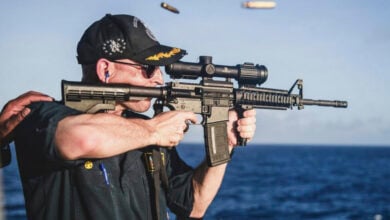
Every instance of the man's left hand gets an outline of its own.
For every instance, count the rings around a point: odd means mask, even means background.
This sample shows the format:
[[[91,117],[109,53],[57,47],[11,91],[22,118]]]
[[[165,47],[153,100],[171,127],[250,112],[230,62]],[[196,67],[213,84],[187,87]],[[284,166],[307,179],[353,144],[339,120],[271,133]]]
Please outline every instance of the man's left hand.
[[[229,111],[228,133],[229,143],[229,147],[232,147],[237,145],[237,137],[245,138],[248,141],[252,140],[256,129],[256,112],[255,108],[250,110],[245,110],[243,113],[243,118],[238,119],[238,115],[236,111],[234,110]]]

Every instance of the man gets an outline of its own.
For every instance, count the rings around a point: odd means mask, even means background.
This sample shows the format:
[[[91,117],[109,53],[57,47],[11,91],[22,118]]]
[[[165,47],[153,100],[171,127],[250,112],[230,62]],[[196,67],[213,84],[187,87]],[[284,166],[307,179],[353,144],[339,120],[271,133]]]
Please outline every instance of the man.
[[[37,92],[33,91],[29,91],[21,95],[15,99],[11,100],[5,105],[0,114],[0,138],[1,154],[0,167],[7,166],[10,162],[11,157],[10,150],[8,144],[13,140],[12,133],[13,129],[29,114],[30,110],[27,106],[33,102],[42,101],[52,101],[52,98],[44,94]]]
[[[164,112],[150,119],[136,112],[146,112],[152,103],[150,99],[117,102],[115,110],[96,114],[85,114],[56,103],[34,103],[29,107],[33,110],[17,129],[16,144],[19,164],[26,202],[28,219],[166,219],[168,208],[180,218],[201,218],[214,198],[221,184],[227,164],[209,168],[204,162],[194,170],[182,161],[174,148],[183,138],[188,121],[196,124],[197,118],[193,112],[175,111]],[[162,73],[158,66],[168,65],[182,58],[185,54],[184,50],[159,44],[148,28],[138,18],[128,15],[107,15],[87,28],[78,45],[78,62],[82,65],[84,82],[108,83],[120,83],[134,86],[155,87],[163,84]],[[230,149],[236,144],[236,133],[245,138],[252,139],[255,128],[255,110],[244,111],[244,119],[237,120],[235,110],[229,113],[230,119],[228,126]]]

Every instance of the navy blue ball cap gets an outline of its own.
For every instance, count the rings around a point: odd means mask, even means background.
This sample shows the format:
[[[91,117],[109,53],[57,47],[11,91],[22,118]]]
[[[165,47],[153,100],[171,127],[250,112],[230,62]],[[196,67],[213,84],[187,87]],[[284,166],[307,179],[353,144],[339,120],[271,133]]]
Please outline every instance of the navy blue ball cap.
[[[99,58],[105,58],[110,60],[125,59],[130,59],[143,64],[162,66],[168,65],[180,60],[183,56],[187,54],[185,50],[179,48],[162,45],[159,43],[152,33],[141,20],[136,17],[129,15],[114,15],[108,14],[101,19],[95,22],[87,28],[79,42],[77,48],[77,57],[79,64],[95,64]]]

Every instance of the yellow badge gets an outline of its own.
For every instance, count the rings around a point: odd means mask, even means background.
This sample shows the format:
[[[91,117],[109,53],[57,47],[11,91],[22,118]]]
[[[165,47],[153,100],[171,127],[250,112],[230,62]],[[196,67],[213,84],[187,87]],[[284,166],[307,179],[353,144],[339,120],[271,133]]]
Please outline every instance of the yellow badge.
[[[162,58],[169,58],[177,54],[181,51],[179,48],[173,48],[171,51],[167,52],[161,52],[157,54],[147,57],[146,60],[150,60],[155,61],[160,60]]]
[[[93,167],[93,162],[91,161],[87,161],[84,163],[84,167],[87,169],[92,169]]]

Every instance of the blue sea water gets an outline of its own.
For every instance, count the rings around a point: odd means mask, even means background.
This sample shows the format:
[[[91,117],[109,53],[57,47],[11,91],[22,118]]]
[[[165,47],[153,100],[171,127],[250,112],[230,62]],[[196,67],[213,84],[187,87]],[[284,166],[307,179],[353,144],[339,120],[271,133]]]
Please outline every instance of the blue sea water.
[[[385,220],[390,218],[390,147],[354,146],[321,146],[299,145],[251,145],[237,149],[232,160],[229,165],[224,181],[218,194],[206,214],[205,219],[322,219],[362,219]],[[3,177],[5,196],[4,206],[9,220],[18,220],[25,219],[25,214],[22,193],[16,166],[14,162],[11,167],[3,168]],[[199,144],[186,144],[178,148],[181,156],[191,165],[197,165],[203,158],[205,149]]]

